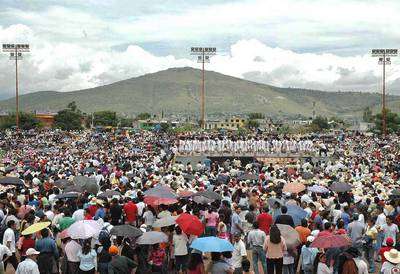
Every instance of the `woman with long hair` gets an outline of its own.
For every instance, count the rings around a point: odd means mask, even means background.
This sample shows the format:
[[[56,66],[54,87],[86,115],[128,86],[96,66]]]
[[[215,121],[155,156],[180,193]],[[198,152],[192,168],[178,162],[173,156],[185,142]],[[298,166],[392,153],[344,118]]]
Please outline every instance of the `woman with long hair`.
[[[188,274],[205,274],[205,270],[203,261],[201,253],[193,252],[190,255],[189,259],[188,268]]]
[[[78,252],[78,255],[77,255],[80,260],[79,271],[80,274],[95,274],[95,272],[97,264],[97,254],[94,249],[91,248],[91,239],[87,239],[83,241],[82,250]]]
[[[266,238],[264,244],[264,250],[266,251],[267,263],[267,268],[268,274],[282,274],[283,258],[284,253],[287,249],[286,244],[284,239],[281,235],[279,228],[275,225],[271,225],[270,234]]]
[[[316,274],[332,274],[333,272],[333,260],[329,266],[328,266],[326,254],[321,252],[321,253],[318,254],[315,261],[316,269]]]

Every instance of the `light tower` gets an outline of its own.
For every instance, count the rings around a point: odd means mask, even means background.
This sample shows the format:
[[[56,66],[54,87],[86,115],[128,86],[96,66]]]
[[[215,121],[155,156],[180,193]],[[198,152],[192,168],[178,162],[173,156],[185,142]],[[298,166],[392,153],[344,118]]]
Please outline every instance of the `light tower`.
[[[192,47],[191,50],[191,55],[197,55],[197,61],[198,63],[202,63],[202,80],[200,96],[200,120],[201,128],[205,130],[205,73],[204,64],[210,62],[210,56],[215,55],[216,53],[216,48],[214,47]]]
[[[22,53],[24,52],[28,52],[30,51],[29,44],[3,44],[2,46],[3,52],[9,52],[10,56],[10,60],[14,61],[15,59],[15,71],[16,89],[15,87],[16,93],[16,128],[18,131],[19,127],[19,104],[18,83],[18,60],[22,60]]]
[[[391,64],[391,58],[389,57],[394,57],[398,56],[398,49],[372,49],[371,54],[372,57],[378,57],[379,59],[378,63],[379,65],[383,65],[382,82],[382,132],[385,138],[387,134],[386,115],[386,88],[385,84],[386,72],[385,68],[386,66]]]

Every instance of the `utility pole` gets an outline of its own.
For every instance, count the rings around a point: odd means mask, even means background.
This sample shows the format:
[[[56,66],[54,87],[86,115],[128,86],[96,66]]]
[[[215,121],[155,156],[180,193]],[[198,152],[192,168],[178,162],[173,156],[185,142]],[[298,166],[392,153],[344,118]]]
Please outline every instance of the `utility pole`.
[[[391,58],[389,57],[394,57],[398,56],[398,49],[372,49],[371,54],[372,57],[378,57],[379,59],[378,64],[383,66],[382,77],[382,104],[381,102],[382,108],[382,132],[384,137],[386,138],[387,134],[386,103],[386,84],[385,86],[386,78],[386,65],[390,65],[391,63]]]
[[[205,63],[209,63],[210,61],[210,56],[215,55],[216,53],[216,48],[208,47],[192,47],[191,50],[191,55],[196,55],[198,56],[197,61],[198,63],[202,63],[202,79],[200,97],[200,120],[201,128],[205,130],[205,120],[206,122],[205,113]]]
[[[19,94],[18,87],[19,89],[18,82],[18,60],[22,60],[22,52],[28,52],[30,51],[29,46],[29,44],[3,44],[2,46],[3,52],[9,52],[10,56],[10,60],[14,61],[15,59],[15,76],[16,86],[15,90],[16,94],[16,129],[19,130]]]

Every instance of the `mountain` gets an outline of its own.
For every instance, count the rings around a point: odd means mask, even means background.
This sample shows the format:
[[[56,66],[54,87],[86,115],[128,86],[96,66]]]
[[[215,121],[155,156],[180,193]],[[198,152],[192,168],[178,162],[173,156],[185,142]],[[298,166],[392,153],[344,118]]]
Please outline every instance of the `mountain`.
[[[89,89],[67,92],[43,91],[31,93],[20,96],[20,108],[25,111],[44,110],[56,111],[65,108],[69,102],[74,101],[83,112],[89,113],[102,110],[111,110],[128,115],[132,115],[142,112],[174,114],[197,114],[199,107],[199,95],[201,80],[201,70],[186,67],[184,68],[174,68]],[[274,87],[237,78],[210,71],[206,71],[205,75],[206,103],[207,114],[234,114],[254,112],[260,112],[273,116],[294,116],[298,115],[311,116],[314,102],[317,115],[331,116],[336,115],[343,117],[360,117],[364,108],[368,106],[378,110],[380,102],[380,95],[376,93],[334,92],[327,92],[311,90]],[[14,111],[15,107],[15,98],[0,101],[0,109]],[[389,104],[398,105],[400,97],[394,96],[387,96]]]

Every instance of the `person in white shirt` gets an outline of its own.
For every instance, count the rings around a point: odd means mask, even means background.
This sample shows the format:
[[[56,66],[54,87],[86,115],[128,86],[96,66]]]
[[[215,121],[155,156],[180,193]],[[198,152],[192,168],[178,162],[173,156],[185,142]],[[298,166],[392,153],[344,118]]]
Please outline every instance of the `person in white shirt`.
[[[0,273],[5,273],[4,265],[3,260],[4,256],[6,255],[8,257],[12,256],[12,252],[9,249],[9,248],[2,244],[0,244],[0,258],[2,259],[0,265]]]
[[[65,246],[65,252],[67,259],[67,263],[68,273],[77,273],[79,269],[79,264],[80,260],[78,256],[78,254],[82,249],[81,245],[80,245],[74,240],[70,240]]]
[[[37,263],[36,264],[37,257],[40,253],[33,248],[29,248],[26,252],[26,254],[27,258],[22,262],[19,264],[17,268],[15,273],[18,274],[40,274]]]
[[[234,269],[234,274],[236,274],[243,273],[242,266],[242,261],[244,258],[245,260],[247,255],[245,243],[242,241],[240,232],[238,232],[234,234],[234,249],[232,253],[232,258],[231,262]]]
[[[175,261],[176,268],[178,271],[178,273],[186,273],[188,264],[188,251],[187,247],[188,243],[188,238],[186,234],[184,234],[179,226],[178,225],[175,229],[175,233],[174,233],[172,242],[173,242]]]
[[[5,260],[4,269],[8,268],[7,267],[7,263],[11,263],[15,270],[16,269],[17,269],[18,262],[15,254],[16,250],[16,246],[15,235],[14,231],[16,228],[16,224],[14,220],[9,220],[7,223],[7,227],[8,227],[5,231],[3,237],[3,245],[7,247],[11,251],[12,255],[10,257],[6,262]]]

